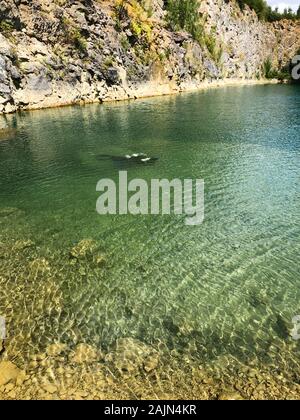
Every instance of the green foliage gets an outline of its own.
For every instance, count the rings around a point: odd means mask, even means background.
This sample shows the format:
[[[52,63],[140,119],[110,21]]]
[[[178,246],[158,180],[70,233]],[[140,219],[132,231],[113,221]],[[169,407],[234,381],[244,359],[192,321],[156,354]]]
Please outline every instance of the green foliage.
[[[205,35],[205,43],[207,47],[207,48],[211,55],[215,55],[214,54],[216,47],[216,40],[214,36],[209,35]]]
[[[79,29],[74,28],[70,33],[72,41],[73,41],[75,47],[81,51],[81,52],[85,52],[87,48],[87,43],[86,39],[82,36],[79,30]]]
[[[13,24],[5,20],[4,20],[0,22],[0,32],[4,34],[5,36],[9,37],[11,36],[14,29]]]
[[[276,78],[275,71],[273,70],[272,63],[270,58],[269,58],[264,62],[263,67],[263,71],[265,78],[270,79]]]
[[[265,0],[238,0],[241,10],[247,5],[256,12],[260,20],[263,20],[272,22],[284,19],[288,19],[295,20],[300,18],[300,6],[297,13],[294,13],[291,8],[285,9],[283,13],[279,12],[278,8],[274,9],[274,10],[269,6]]]
[[[209,34],[205,34],[203,37],[204,44],[205,44],[214,61],[217,63],[220,63],[221,58],[223,51],[222,47],[220,45],[217,41],[216,30],[216,28],[212,28],[211,33]]]
[[[73,22],[68,19],[64,17],[62,19],[62,26],[64,30],[65,34],[66,41],[71,44],[82,53],[86,52],[87,46],[87,42],[83,35],[81,34],[80,29],[73,24]]]
[[[106,58],[103,64],[104,68],[107,69],[110,67],[113,67],[114,65],[114,60],[112,56],[110,56]]]
[[[184,30],[188,32],[192,35],[194,39],[200,42],[202,41],[203,31],[203,27],[199,14],[199,0],[168,0],[167,5],[167,20],[170,26],[174,30]]]
[[[247,5],[252,9],[255,10],[256,13],[261,20],[266,20],[266,18],[268,10],[268,6],[265,0],[238,0],[238,4],[240,5],[241,10],[243,10],[246,4]]]
[[[274,69],[270,58],[269,58],[264,62],[263,69],[263,73],[265,78],[270,79],[277,79],[282,81],[291,79],[291,76],[289,71],[286,67],[286,69],[278,70]]]
[[[266,15],[267,20],[272,22],[277,21],[284,19],[296,20],[300,18],[300,6],[297,13],[294,13],[292,9],[290,8],[285,9],[281,14],[278,9],[279,8],[275,8],[274,10],[270,7],[268,7],[267,17]]]
[[[131,45],[126,35],[122,35],[121,40],[120,42],[123,49],[127,51],[129,48],[130,50]]]
[[[167,4],[167,20],[172,30],[184,30],[190,33],[193,37],[202,47],[206,46],[213,59],[216,63],[220,62],[223,51],[217,40],[216,32],[216,28],[212,28],[210,34],[205,33],[204,25],[205,23],[205,17],[199,14],[199,0],[169,0]]]
[[[137,44],[134,47],[134,51],[137,59],[139,63],[148,66],[153,63],[160,59],[159,55],[155,49],[156,48],[145,48],[141,45]]]
[[[132,34],[131,40],[132,44],[137,43],[148,45],[152,42],[152,29],[153,23],[151,19],[152,12],[151,8],[146,8],[144,1],[132,0],[115,0],[114,12],[115,16],[115,28],[120,32],[126,28],[130,27],[129,28]]]

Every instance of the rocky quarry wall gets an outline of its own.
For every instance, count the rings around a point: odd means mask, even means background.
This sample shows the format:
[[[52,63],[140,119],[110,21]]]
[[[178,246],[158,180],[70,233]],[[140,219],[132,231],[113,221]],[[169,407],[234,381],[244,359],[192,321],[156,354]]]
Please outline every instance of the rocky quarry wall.
[[[170,93],[197,88],[203,85],[218,81],[256,81],[264,77],[264,64],[269,58],[275,68],[280,68],[287,64],[300,48],[300,21],[282,21],[272,24],[259,21],[255,13],[246,7],[243,13],[235,1],[213,0],[201,0],[199,8],[203,37],[197,41],[188,33],[171,31],[166,21],[166,12],[163,0],[125,0],[125,9],[117,9],[118,0],[0,0],[0,113],[8,113],[24,109],[33,109],[77,103],[99,102]]]

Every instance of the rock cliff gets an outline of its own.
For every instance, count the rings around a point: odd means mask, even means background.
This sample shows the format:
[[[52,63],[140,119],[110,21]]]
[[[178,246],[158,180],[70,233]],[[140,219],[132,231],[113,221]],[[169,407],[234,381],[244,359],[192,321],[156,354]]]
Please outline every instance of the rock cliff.
[[[33,109],[77,103],[100,102],[176,92],[199,87],[203,83],[221,80],[257,80],[264,77],[264,65],[268,59],[276,69],[284,67],[300,48],[300,22],[282,21],[272,24],[259,21],[255,13],[247,8],[242,12],[235,1],[215,0],[203,0],[199,2],[199,20],[202,30],[201,40],[196,40],[187,31],[173,32],[167,23],[165,5],[163,0],[57,0],[0,0],[0,113],[7,113],[23,109]]]

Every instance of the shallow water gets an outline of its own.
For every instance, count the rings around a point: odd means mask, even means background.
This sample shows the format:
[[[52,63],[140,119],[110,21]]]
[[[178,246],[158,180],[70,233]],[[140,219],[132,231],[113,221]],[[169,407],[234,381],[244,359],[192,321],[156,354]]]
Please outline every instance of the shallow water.
[[[67,343],[70,348],[84,341],[108,353],[118,338],[131,337],[153,346],[162,353],[175,352],[183,359],[186,355],[200,364],[216,370],[229,363],[256,364],[288,372],[298,372],[300,343],[291,339],[292,318],[300,313],[299,250],[300,88],[293,86],[257,86],[219,89],[204,92],[118,104],[95,105],[29,112],[3,117],[1,122],[16,131],[0,141],[0,209],[11,207],[19,210],[0,215],[0,314],[8,320],[8,352],[24,367],[32,354],[40,352],[53,342]],[[203,178],[205,182],[205,222],[199,226],[185,226],[182,216],[99,216],[95,211],[97,197],[96,184],[100,178],[117,179],[119,169],[128,169],[129,178]],[[143,152],[160,158],[154,165],[122,167],[113,161],[98,159],[101,154],[121,155],[136,152]],[[83,239],[93,239],[97,246],[97,255],[105,255],[106,266],[98,266],[93,256],[79,261],[70,258],[70,250]]]

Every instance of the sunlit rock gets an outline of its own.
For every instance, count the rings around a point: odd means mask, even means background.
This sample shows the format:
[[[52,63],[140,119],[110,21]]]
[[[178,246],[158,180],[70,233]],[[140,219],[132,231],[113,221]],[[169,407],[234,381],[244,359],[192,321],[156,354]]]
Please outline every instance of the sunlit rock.
[[[0,386],[6,385],[7,384],[11,382],[16,382],[17,378],[21,371],[18,367],[11,362],[7,361],[2,361],[4,362],[0,362]]]
[[[58,356],[67,350],[67,345],[62,343],[54,343],[56,344],[49,345],[46,350],[46,354],[53,357]]]
[[[90,239],[85,239],[81,241],[76,245],[76,246],[71,249],[70,254],[71,257],[77,259],[84,259],[92,255],[97,249],[97,244],[94,240]]]
[[[117,340],[115,350],[108,354],[106,358],[107,361],[112,361],[115,367],[119,370],[124,373],[132,373],[137,372],[141,369],[149,372],[153,370],[158,366],[159,360],[159,356],[154,348],[136,339],[130,338],[122,338]]]
[[[75,364],[90,363],[96,362],[102,359],[103,358],[102,353],[92,346],[87,344],[80,344],[76,347],[75,351],[71,352],[69,356],[69,360],[70,362]]]

